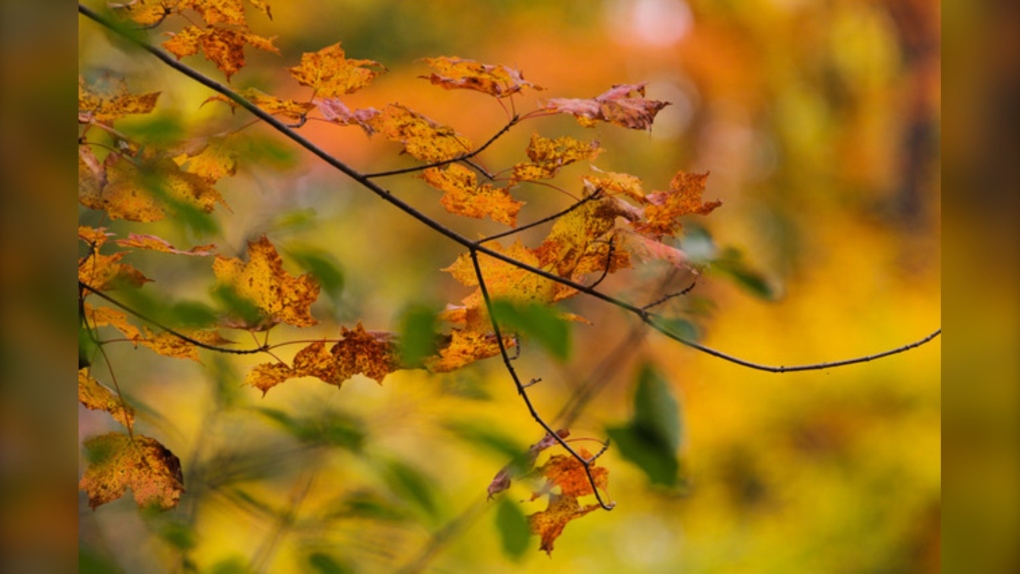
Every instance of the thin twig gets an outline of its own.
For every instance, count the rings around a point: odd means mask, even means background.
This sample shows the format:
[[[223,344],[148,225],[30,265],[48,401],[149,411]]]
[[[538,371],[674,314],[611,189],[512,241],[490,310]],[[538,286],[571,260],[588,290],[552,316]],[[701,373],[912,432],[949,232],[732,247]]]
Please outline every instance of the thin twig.
[[[499,325],[492,307],[492,303],[479,262],[476,249],[471,249],[470,254],[479,286],[500,351],[504,364],[533,419],[566,450],[583,465],[588,479],[599,505],[606,510],[612,510],[616,504],[611,502],[607,503],[603,499],[596,484],[595,478],[591,470],[592,460],[587,459],[575,450],[546,423],[536,410],[527,392],[526,387],[521,381],[514,368],[502,338]]]
[[[560,211],[532,222],[507,231],[488,236],[473,243],[478,245],[518,233],[557,219],[571,212],[592,200],[602,191],[598,188],[595,192],[575,202],[568,207]]]
[[[673,298],[685,295],[691,291],[697,284],[696,278],[689,286],[679,291],[669,293],[659,299],[647,304],[640,309],[648,311],[647,310],[662,304]]]

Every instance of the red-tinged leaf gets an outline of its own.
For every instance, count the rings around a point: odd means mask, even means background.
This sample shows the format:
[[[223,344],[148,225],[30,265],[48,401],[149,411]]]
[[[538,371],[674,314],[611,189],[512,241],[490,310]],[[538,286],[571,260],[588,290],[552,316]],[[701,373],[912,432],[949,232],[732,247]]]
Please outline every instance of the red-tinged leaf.
[[[99,123],[108,124],[127,115],[150,113],[154,108],[161,92],[150,93],[139,95],[131,94],[123,80],[107,76],[102,77],[90,86],[83,77],[79,75],[78,86],[79,114],[79,121],[94,121]]]
[[[254,88],[247,88],[239,92],[244,98],[267,113],[273,115],[279,115],[299,122],[310,111],[316,107],[313,103],[279,98],[264,93]],[[228,104],[234,111],[239,106],[236,102],[222,95],[214,95],[205,100],[203,104],[213,101],[220,101]]]
[[[469,217],[481,219],[485,217],[512,227],[516,226],[516,219],[523,203],[514,199],[506,188],[497,188],[489,184],[479,185],[475,172],[459,164],[451,164],[443,168],[428,168],[421,175],[429,185],[445,192],[440,201],[448,212]]]
[[[536,250],[542,266],[554,266],[558,274],[575,280],[585,273],[605,271],[608,265],[609,273],[628,266],[628,261],[620,256],[621,250],[612,248],[613,261],[606,261],[610,254],[610,242],[616,234],[616,218],[621,215],[617,202],[610,198],[589,199],[589,200],[558,219],[543,242]]]
[[[591,484],[583,465],[579,460],[571,455],[554,455],[538,470],[546,479],[546,484],[540,492],[534,494],[532,499],[545,494],[554,487],[560,487],[562,495],[566,496],[579,497],[594,494]],[[604,491],[608,485],[608,469],[593,464],[591,470],[596,486]],[[591,454],[583,449],[579,449],[577,453],[587,459],[591,459]]]
[[[124,312],[108,307],[94,307],[86,301],[84,304],[84,312],[87,324],[94,328],[105,326],[112,326],[118,330],[129,340],[135,341],[141,338],[141,332],[133,325],[128,320],[127,316]]]
[[[188,26],[163,43],[163,47],[180,59],[197,53],[201,50],[208,60],[212,61],[228,80],[244,66],[244,46],[248,45],[266,51],[280,53],[272,43],[272,38],[265,38],[245,30],[238,30],[209,26],[203,29],[193,26]]]
[[[389,140],[403,144],[404,152],[419,160],[429,163],[450,160],[470,152],[472,145],[468,139],[458,134],[450,127],[441,125],[422,115],[400,104],[390,104],[379,114],[372,118],[370,125]]]
[[[455,57],[439,57],[435,58],[425,58],[424,62],[435,71],[428,76],[420,76],[447,89],[469,89],[482,92],[500,98],[507,97],[520,92],[526,86],[540,91],[542,88],[524,80],[519,71],[503,65],[489,65]]]
[[[373,108],[367,108],[351,110],[338,98],[318,98],[312,101],[326,120],[341,125],[358,125],[370,136],[376,132],[371,123],[381,113]]]
[[[624,127],[634,129],[649,129],[659,111],[670,103],[645,99],[645,83],[615,85],[609,90],[594,98],[586,99],[552,98],[542,104],[543,110],[574,115],[579,124],[586,127],[592,127],[600,121],[605,121]]]
[[[533,133],[526,152],[531,161],[519,163],[513,166],[513,172],[510,179],[510,185],[523,181],[554,178],[561,167],[580,160],[594,160],[603,150],[597,141],[585,143],[566,136],[553,139],[541,137],[538,133]]]
[[[526,461],[520,464],[513,462],[503,467],[493,479],[487,489],[487,499],[491,499],[494,495],[506,490],[511,486],[513,479],[531,472],[539,454],[546,449],[557,444],[558,440],[552,435],[547,433],[542,439],[529,447]],[[570,434],[569,429],[562,429],[556,432],[560,438],[567,438]]]
[[[550,555],[553,550],[555,541],[562,533],[567,523],[583,516],[601,507],[597,504],[590,504],[583,507],[579,504],[576,497],[550,494],[549,503],[546,510],[528,516],[531,531],[541,537],[541,544],[540,549]]]
[[[128,488],[132,489],[137,505],[145,508],[154,507],[164,511],[176,507],[184,490],[182,471],[178,457],[154,439],[138,434],[133,437],[114,432],[88,439],[84,443],[88,464],[78,487],[87,493],[90,507],[94,509],[123,496]]]
[[[118,14],[146,28],[154,27],[161,23],[167,16],[172,13],[178,0],[131,0],[124,2],[109,5]]]
[[[647,237],[634,233],[625,233],[625,239],[627,247],[639,260],[646,261],[658,260],[666,262],[679,269],[692,270],[687,264],[687,255],[682,250]]]
[[[332,98],[351,93],[368,86],[375,77],[386,71],[385,67],[377,62],[369,60],[351,60],[346,58],[343,50],[338,43],[312,53],[303,53],[300,66],[287,69],[300,84],[313,88],[315,97],[322,98]]]
[[[174,254],[196,256],[209,256],[215,253],[215,244],[196,246],[186,250],[181,250],[177,249],[171,244],[165,240],[154,235],[138,234],[131,233],[127,239],[120,239],[113,241],[122,247],[126,247],[150,250]]]
[[[160,355],[176,358],[189,359],[199,362],[198,346],[191,342],[169,332],[161,332],[155,335],[147,328],[143,327],[145,332],[144,338],[139,340],[140,344],[149,348]],[[194,341],[217,347],[222,347],[234,344],[234,342],[224,338],[215,329],[203,330],[177,329],[179,333]]]
[[[102,385],[90,375],[88,368],[81,368],[79,372],[78,398],[80,403],[91,410],[102,410],[108,412],[113,418],[126,427],[132,428],[134,420],[134,409],[125,402],[110,389]]]
[[[119,263],[127,252],[122,252],[111,255],[101,255],[96,251],[79,261],[78,270],[78,280],[96,290],[108,290],[126,286],[138,287],[151,280],[129,264]]]
[[[230,287],[240,296],[255,304],[270,324],[281,322],[300,327],[316,325],[318,321],[311,316],[310,308],[319,295],[319,285],[309,273],[296,277],[290,276],[283,268],[283,261],[272,244],[264,234],[257,240],[248,243],[248,263],[235,258],[225,258],[218,255],[213,265],[213,271],[220,284]]]
[[[723,203],[719,201],[703,202],[702,198],[708,174],[692,174],[680,171],[671,180],[668,192],[657,191],[646,196],[648,202],[641,221],[634,223],[634,229],[640,233],[650,237],[674,236],[683,229],[677,218],[691,214],[707,215]]]

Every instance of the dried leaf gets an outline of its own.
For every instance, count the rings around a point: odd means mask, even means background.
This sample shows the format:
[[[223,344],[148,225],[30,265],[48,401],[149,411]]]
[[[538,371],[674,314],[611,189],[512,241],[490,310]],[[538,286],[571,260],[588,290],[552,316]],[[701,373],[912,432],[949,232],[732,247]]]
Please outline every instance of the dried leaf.
[[[225,258],[218,255],[212,269],[220,284],[230,287],[240,296],[255,304],[270,324],[281,322],[300,327],[316,325],[318,321],[311,316],[310,307],[318,297],[319,285],[309,273],[296,277],[290,276],[283,268],[283,261],[272,244],[264,234],[257,240],[248,243],[248,263],[235,258]]]
[[[541,90],[542,88],[524,80],[520,72],[503,65],[487,65],[471,60],[454,57],[439,57],[435,58],[425,58],[424,62],[434,70],[432,74],[420,77],[430,80],[432,84],[439,85],[446,89],[469,89],[489,94],[499,98],[507,97],[520,92],[525,87]]]
[[[562,533],[567,523],[583,516],[601,507],[597,504],[591,504],[581,507],[576,497],[550,494],[549,504],[545,510],[528,516],[531,531],[541,537],[541,550],[551,555],[555,541]]]
[[[341,125],[358,125],[370,136],[375,133],[372,123],[373,119],[381,113],[373,108],[350,110],[339,98],[318,98],[312,101],[326,120]]]
[[[272,38],[264,38],[244,29],[238,30],[209,26],[203,29],[193,26],[187,26],[163,43],[163,47],[180,59],[198,53],[200,49],[208,60],[212,61],[228,80],[244,66],[244,48],[246,44],[262,50],[279,53],[278,49],[272,44]]]
[[[125,402],[110,389],[102,385],[90,375],[88,368],[81,368],[79,372],[78,398],[80,403],[91,410],[103,410],[110,413],[112,417],[126,427],[132,428],[134,420],[134,409]]]
[[[646,196],[648,204],[644,209],[643,219],[633,225],[636,231],[650,237],[674,236],[683,228],[677,218],[690,214],[707,215],[722,204],[721,200],[703,203],[702,198],[708,174],[692,174],[680,171],[671,180],[668,192],[657,191]]]
[[[85,226],[79,226],[78,231],[78,235],[79,239],[84,241],[89,244],[92,245],[93,249],[98,249],[106,242],[107,238],[115,235],[111,233],[106,233],[106,228],[93,228]]]
[[[582,507],[578,501],[579,497],[594,493],[583,464],[573,456],[561,455],[553,455],[539,470],[546,479],[545,485],[537,492],[533,493],[532,499],[548,494],[549,502],[546,510],[532,514],[528,517],[533,532],[542,537],[541,549],[551,554],[555,540],[559,537],[567,523],[599,508],[600,504],[590,504]],[[608,484],[608,470],[593,463],[591,469],[595,484],[599,489],[605,490]],[[578,449],[578,454],[590,460],[592,455],[584,449]],[[554,487],[560,487],[560,493],[551,492]]]
[[[78,84],[79,118],[86,121],[91,120],[100,123],[108,124],[127,115],[151,113],[161,92],[156,92],[139,95],[134,95],[129,92],[126,84],[123,80],[107,76],[102,77],[90,86],[83,77],[79,76]]]
[[[419,160],[429,163],[450,160],[470,152],[472,145],[469,140],[458,134],[450,127],[441,125],[422,115],[400,104],[390,104],[379,114],[372,118],[370,125],[389,140],[403,144],[404,152]]]
[[[458,164],[452,164],[442,168],[431,168],[424,170],[422,176],[429,185],[445,192],[440,201],[448,212],[478,219],[487,217],[512,227],[516,226],[516,219],[523,202],[514,200],[506,188],[497,188],[489,184],[479,185],[474,171]]]
[[[264,363],[258,365],[254,368],[246,375],[244,384],[260,389],[264,394],[271,388],[293,377],[293,372],[291,368],[285,364],[279,363]]]
[[[600,121],[605,121],[624,127],[634,129],[649,129],[658,111],[667,106],[668,102],[645,99],[645,83],[615,85],[609,90],[594,98],[586,99],[552,98],[544,102],[541,109],[553,112],[573,114],[581,126],[592,127]]]
[[[156,440],[136,433],[133,438],[124,434],[114,432],[88,439],[84,443],[87,455],[88,465],[78,487],[87,493],[90,507],[94,509],[123,496],[127,488],[132,489],[136,503],[142,507],[154,507],[165,510],[176,507],[184,490],[182,473],[179,458]]]
[[[233,144],[236,137],[220,137],[200,138],[190,141],[187,150],[173,159],[185,171],[196,175],[202,178],[210,184],[214,184],[223,177],[232,176],[236,173],[237,165],[237,152]]]
[[[510,179],[510,185],[523,181],[554,178],[561,167],[580,160],[593,160],[603,151],[597,141],[585,143],[566,136],[553,139],[541,137],[538,133],[533,133],[526,152],[531,161],[519,163],[513,166],[513,172]]]
[[[645,195],[640,178],[630,174],[614,172],[603,172],[592,166],[592,170],[600,174],[596,176],[582,176],[582,179],[590,189],[592,193],[596,190],[600,190],[603,195],[623,194],[640,202],[645,202]]]
[[[346,58],[343,50],[338,43],[313,53],[303,53],[300,66],[287,69],[300,84],[313,88],[315,97],[330,98],[352,93],[369,85],[374,78],[387,70],[377,62],[369,60],[351,60]]]
[[[208,256],[214,254],[215,244],[196,246],[186,250],[181,250],[177,249],[171,244],[165,240],[153,235],[130,233],[127,239],[120,239],[113,241],[122,247],[145,249],[174,254],[197,256]]]

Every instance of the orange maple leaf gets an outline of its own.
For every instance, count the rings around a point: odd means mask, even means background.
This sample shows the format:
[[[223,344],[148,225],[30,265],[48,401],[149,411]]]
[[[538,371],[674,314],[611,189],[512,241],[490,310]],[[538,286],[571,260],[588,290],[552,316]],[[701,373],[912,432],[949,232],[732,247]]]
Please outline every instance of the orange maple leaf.
[[[118,330],[128,339],[134,341],[141,338],[141,332],[133,325],[128,320],[127,316],[124,312],[108,307],[94,307],[86,301],[84,304],[84,312],[87,324],[95,328],[103,326],[112,326]]]
[[[452,329],[450,337],[439,349],[437,355],[425,359],[425,367],[431,372],[449,372],[466,366],[476,361],[492,357],[500,354],[499,344],[494,335],[472,330]],[[511,337],[504,337],[504,344],[508,347],[512,347],[514,343]]]
[[[312,53],[303,53],[300,65],[287,69],[300,84],[313,88],[315,97],[330,98],[352,93],[369,85],[374,78],[387,70],[379,63],[371,60],[347,59],[344,51],[338,43]]]
[[[645,83],[615,85],[609,90],[591,99],[551,98],[543,103],[541,109],[553,112],[573,114],[578,123],[585,127],[592,127],[600,121],[605,121],[624,127],[634,129],[649,129],[657,113],[670,103],[668,102],[645,99]]]
[[[128,487],[132,489],[136,503],[142,507],[155,507],[164,511],[176,507],[184,490],[182,473],[179,458],[156,440],[139,434],[132,436],[114,432],[87,439],[84,444],[87,454],[88,464],[78,487],[86,492],[92,509],[117,499],[124,495]]]
[[[312,326],[319,322],[311,316],[310,307],[318,297],[320,286],[309,273],[293,278],[283,268],[282,258],[264,234],[258,240],[248,242],[248,263],[235,258],[227,258],[217,255],[212,269],[220,284],[233,288],[239,296],[246,298],[256,305],[270,325],[281,322],[300,327]]]
[[[109,413],[116,420],[126,427],[132,428],[134,420],[134,410],[110,389],[102,385],[90,375],[88,368],[79,369],[78,392],[79,403],[92,410],[103,410]]]
[[[439,85],[446,89],[469,89],[489,94],[499,98],[507,97],[519,92],[526,86],[540,91],[542,88],[524,80],[519,71],[503,65],[487,65],[471,60],[454,57],[423,58],[423,61],[435,71],[428,76],[420,76],[430,80],[432,84]]]
[[[208,60],[212,61],[228,80],[244,66],[244,48],[246,44],[262,50],[279,54],[279,50],[272,44],[272,38],[264,38],[245,29],[234,30],[215,26],[209,26],[203,29],[193,26],[187,26],[179,32],[174,34],[171,38],[163,43],[163,47],[180,59],[197,53],[201,50]]]
[[[516,303],[552,303],[554,296],[556,283],[506,262],[484,254],[479,254],[479,264],[491,299],[503,299]],[[505,255],[525,264],[535,267],[541,267],[539,258],[535,251],[525,246],[519,240],[505,248],[496,241],[485,245],[496,252]],[[473,263],[469,254],[461,254],[453,264],[442,270],[449,272],[458,281],[466,286],[478,286],[478,281]],[[484,309],[484,302],[480,288],[462,301],[467,308]]]
[[[599,508],[600,504],[579,505],[578,497],[594,494],[583,463],[573,456],[561,455],[553,455],[539,470],[546,479],[545,485],[538,491],[533,494],[532,499],[548,494],[549,502],[546,510],[528,516],[532,531],[541,537],[541,549],[551,555],[555,540],[559,537],[567,523]],[[592,463],[591,470],[596,486],[604,491],[608,484],[608,469]],[[578,455],[590,460],[592,456],[586,449],[578,449]],[[560,489],[559,493],[551,492],[556,486]]]
[[[178,0],[132,0],[127,2],[113,4],[109,6],[120,15],[131,20],[143,27],[150,28],[159,24],[169,15],[173,13]]]
[[[677,218],[690,214],[707,215],[722,204],[720,200],[703,203],[702,198],[708,174],[692,174],[681,171],[672,178],[668,191],[657,191],[646,196],[647,205],[644,209],[642,220],[634,223],[634,230],[651,237],[673,236],[683,228]]]
[[[576,497],[550,494],[549,503],[546,510],[529,515],[528,519],[532,532],[539,535],[541,539],[540,549],[551,555],[554,548],[554,542],[562,533],[567,523],[583,516],[599,508],[599,504],[589,504],[582,507]]]
[[[442,168],[430,168],[423,171],[422,176],[429,185],[445,192],[440,201],[448,212],[478,219],[487,217],[512,227],[516,226],[516,219],[523,203],[514,199],[506,188],[497,188],[489,184],[479,185],[475,172],[458,164],[452,164]]]
[[[423,115],[400,104],[388,104],[382,112],[371,119],[370,125],[389,140],[403,144],[405,153],[419,160],[431,163],[453,159],[468,153],[472,148],[470,141],[457,133],[453,128],[439,124]]]

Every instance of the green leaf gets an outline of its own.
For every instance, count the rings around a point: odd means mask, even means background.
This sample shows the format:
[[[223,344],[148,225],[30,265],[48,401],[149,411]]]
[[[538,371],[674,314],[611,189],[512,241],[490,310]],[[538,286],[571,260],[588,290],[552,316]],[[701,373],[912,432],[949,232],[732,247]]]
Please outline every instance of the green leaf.
[[[504,554],[509,558],[516,561],[523,556],[528,547],[531,534],[529,521],[518,505],[504,496],[498,503],[495,518],[496,526],[499,533]]]
[[[283,251],[305,270],[311,273],[319,283],[325,292],[335,303],[339,303],[344,287],[344,277],[336,260],[330,253],[314,247],[289,245]]]
[[[314,571],[323,574],[346,574],[352,572],[350,567],[339,562],[331,556],[322,552],[313,552],[308,557],[308,563]]]
[[[696,324],[686,319],[674,317],[674,318],[657,317],[654,321],[658,325],[670,332],[686,340],[697,341],[701,335],[700,330]]]
[[[412,305],[403,312],[400,323],[401,327],[399,348],[401,361],[404,365],[417,368],[421,366],[424,359],[437,353],[438,342],[436,337],[437,327],[437,312],[433,308],[422,305]]]
[[[254,302],[238,293],[233,287],[229,285],[221,284],[214,288],[212,293],[213,297],[220,305],[222,309],[228,316],[238,318],[247,325],[257,325],[263,318],[262,312]]]
[[[170,326],[199,327],[207,327],[213,325],[216,320],[216,312],[209,306],[199,302],[191,301],[183,301],[172,305],[169,315],[173,320]]]
[[[433,520],[439,518],[439,510],[431,483],[423,474],[416,469],[400,461],[393,460],[387,463],[384,473],[384,478],[390,489],[402,499],[412,503],[424,512],[426,516]]]
[[[522,305],[503,300],[495,300],[492,305],[493,314],[496,319],[505,329],[519,332],[525,337],[533,340],[543,347],[555,358],[562,361],[567,359],[570,354],[570,329],[567,321],[553,308],[533,303]]]
[[[327,411],[303,418],[295,418],[284,412],[276,409],[258,407],[254,410],[273,421],[296,438],[304,442],[315,445],[335,446],[354,452],[360,452],[365,440],[365,432],[361,422],[343,413],[332,411]]]
[[[496,452],[503,457],[515,459],[525,455],[526,449],[519,445],[517,441],[509,436],[494,431],[489,427],[463,422],[448,422],[445,427],[459,438],[463,440],[486,448]]]
[[[641,366],[635,391],[632,419],[625,425],[609,427],[605,430],[623,458],[632,462],[646,474],[652,484],[675,487],[680,485],[680,464],[677,453],[682,441],[682,429],[679,403],[672,393],[668,382],[647,363]]]
[[[732,247],[726,247],[718,258],[713,262],[712,269],[725,275],[734,280],[736,284],[757,297],[767,300],[775,300],[776,294],[764,275],[748,266],[744,260],[743,255],[740,251]]]

